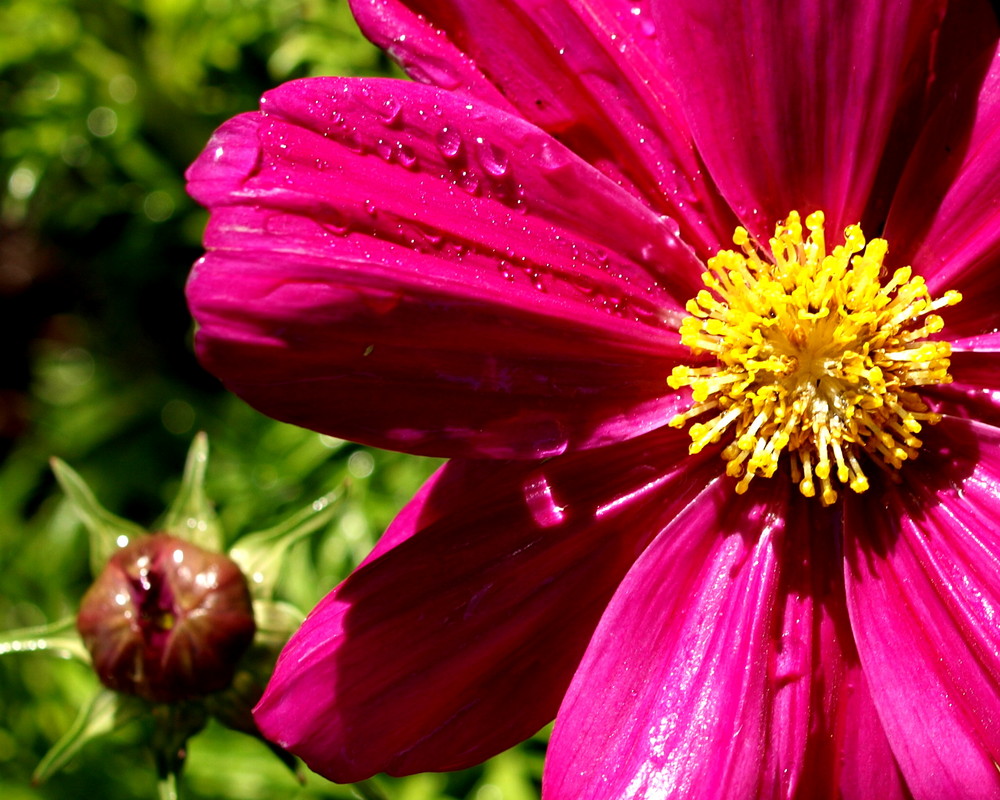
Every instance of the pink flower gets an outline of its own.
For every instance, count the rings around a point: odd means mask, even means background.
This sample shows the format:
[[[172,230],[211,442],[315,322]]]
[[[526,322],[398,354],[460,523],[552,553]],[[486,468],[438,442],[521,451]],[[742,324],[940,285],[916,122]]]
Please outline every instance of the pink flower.
[[[517,742],[556,716],[543,786],[546,798],[1000,798],[1000,70],[996,21],[986,3],[702,0],[501,1],[353,0],[359,22],[418,82],[328,78],[293,82],[266,94],[260,110],[224,124],[189,173],[192,194],[212,210],[206,249],[188,284],[200,359],[236,393],[274,417],[367,444],[451,458],[404,509],[366,562],[315,609],[285,650],[256,718],[268,735],[332,780],[467,767]]]

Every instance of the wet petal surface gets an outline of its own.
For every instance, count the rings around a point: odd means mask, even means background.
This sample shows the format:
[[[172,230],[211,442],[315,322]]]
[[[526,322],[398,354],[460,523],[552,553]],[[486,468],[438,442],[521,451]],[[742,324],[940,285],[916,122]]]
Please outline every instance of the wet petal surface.
[[[234,391],[271,416],[356,441],[431,455],[542,456],[627,438],[669,420],[679,400],[666,390],[666,377],[683,352],[673,332],[682,303],[697,281],[697,262],[662,219],[538,129],[484,104],[471,104],[432,88],[396,82],[325,79],[288,84],[265,97],[265,114],[243,116],[224,126],[189,173],[192,193],[214,210],[205,240],[210,251],[192,272],[187,295],[199,327],[197,345],[200,357]]]

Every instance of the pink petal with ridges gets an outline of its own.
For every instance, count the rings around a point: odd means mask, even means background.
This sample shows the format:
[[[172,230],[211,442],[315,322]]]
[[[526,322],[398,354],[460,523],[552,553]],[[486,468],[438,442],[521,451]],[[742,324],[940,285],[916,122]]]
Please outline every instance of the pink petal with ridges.
[[[906,465],[904,483],[895,490],[848,504],[845,522],[849,611],[863,667],[893,751],[916,799],[935,800],[945,797],[986,798],[1000,797],[1000,776],[995,765],[1000,756],[1000,632],[995,618],[1000,604],[1000,429],[949,417],[941,423],[915,463]]]
[[[784,533],[780,541],[781,582],[778,602],[783,605],[778,632],[772,638],[771,653],[772,667],[768,693],[771,706],[767,754],[763,766],[761,796],[794,800],[858,800],[904,798],[909,796],[879,720],[856,651],[848,617],[842,577],[841,509],[823,509],[793,490],[787,510]]]
[[[941,413],[974,420],[995,427],[1000,427],[1000,331],[989,334],[950,340],[952,348],[949,372],[953,378],[952,383],[926,387],[921,394]],[[960,305],[952,314],[961,314]],[[946,321],[944,335],[950,327]]]
[[[393,55],[415,77],[451,89],[469,92],[493,102],[493,91],[483,88],[482,75],[527,119],[547,131],[606,174],[643,197],[653,207],[677,221],[682,237],[705,259],[728,244],[736,221],[703,169],[682,116],[680,102],[665,75],[652,12],[646,0],[577,0],[541,4],[527,0],[446,0],[353,0],[352,7],[366,35]],[[461,52],[452,69],[441,73],[442,52]]]
[[[897,261],[910,264],[926,277],[932,294],[939,295],[950,289],[960,290],[965,298],[957,310],[946,314],[945,335],[967,337],[995,331],[1000,325],[997,272],[1000,267],[1000,77],[1000,46],[969,67],[961,84],[944,102],[927,126],[903,178],[887,224],[886,235]]]
[[[265,97],[266,115],[240,117],[221,129],[189,173],[193,193],[214,210],[206,236],[209,253],[194,269],[188,287],[201,359],[233,390],[272,416],[357,441],[432,455],[538,456],[620,440],[664,424],[680,401],[665,389],[671,366],[686,355],[674,332],[682,302],[697,285],[698,262],[658,216],[530,124],[480,103],[471,104],[432,88],[395,81],[315,80],[288,84]],[[246,141],[256,135],[260,151],[255,158]]]
[[[311,768],[336,781],[355,781],[382,770],[392,774],[465,768],[527,737],[552,718],[608,598],[646,543],[699,494],[719,468],[712,454],[684,460],[687,440],[668,429],[611,448],[565,456],[539,464],[452,461],[437,474],[434,487],[421,495],[414,513],[405,512],[389,531],[396,545],[365,563],[315,609],[286,648],[255,716],[265,734],[302,757]]]
[[[1000,390],[1000,332],[995,332],[990,334],[960,339],[949,340],[952,347],[949,371],[955,382],[940,388],[959,391],[973,391],[982,394],[993,394]]]
[[[888,193],[902,164],[891,175],[890,165],[904,156],[920,128],[915,99],[924,95],[931,73],[931,43],[944,15],[945,2],[845,3],[841,0],[810,0],[794,3],[759,0],[726,4],[724,10],[700,0],[655,3],[657,26],[665,47],[670,76],[678,90],[696,144],[714,180],[749,230],[767,241],[775,224],[795,208],[804,214],[820,208],[826,212],[828,230],[839,231],[848,223],[868,223],[869,229],[880,226]]]
[[[766,699],[772,635],[777,622],[778,565],[774,545],[781,528],[779,494],[763,491],[735,496],[731,479],[722,477],[710,484],[696,502],[685,508],[639,559],[619,588],[606,611],[560,709],[550,747],[543,784],[546,799],[613,800],[620,798],[730,798],[758,796],[765,754],[768,710]]]
[[[744,499],[732,494],[732,482],[722,478],[660,535],[630,572],[606,611],[558,715],[544,784],[546,797],[585,800],[769,797],[793,800],[908,798],[907,793],[860,668],[847,615],[842,579],[839,511],[822,509],[798,495],[789,484],[760,481]]]
[[[426,17],[401,0],[349,0],[352,13],[363,33],[376,45],[383,50],[416,81],[485,101],[496,107],[511,111],[515,109],[499,89],[490,82],[475,62],[445,35],[445,31],[432,25]]]

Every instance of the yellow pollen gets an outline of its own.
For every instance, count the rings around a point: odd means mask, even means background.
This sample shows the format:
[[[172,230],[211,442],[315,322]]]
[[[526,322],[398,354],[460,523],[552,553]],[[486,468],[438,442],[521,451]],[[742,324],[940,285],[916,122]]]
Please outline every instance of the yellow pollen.
[[[693,406],[669,421],[676,428],[698,418],[689,427],[692,455],[725,436],[732,441],[722,451],[728,475],[737,479],[736,492],[746,492],[753,477],[775,475],[782,452],[789,452],[791,476],[803,494],[830,506],[837,498],[835,482],[861,493],[870,486],[859,457],[866,452],[870,461],[890,471],[915,458],[922,442],[916,435],[939,420],[912,388],[950,382],[950,344],[926,338],[943,330],[943,320],[934,312],[961,301],[961,294],[950,290],[934,301],[921,278],[909,266],[898,269],[882,284],[887,242],[879,237],[867,243],[859,225],[847,227],[843,244],[826,251],[823,212],[817,211],[805,218],[806,238],[798,212],[793,212],[776,229],[765,261],[746,229],[737,228],[732,239],[742,252],[725,249],[709,260],[702,290],[685,306],[689,314],[680,326],[681,341],[696,355],[709,354],[718,361],[714,366],[676,366],[667,382],[672,388],[691,387]]]

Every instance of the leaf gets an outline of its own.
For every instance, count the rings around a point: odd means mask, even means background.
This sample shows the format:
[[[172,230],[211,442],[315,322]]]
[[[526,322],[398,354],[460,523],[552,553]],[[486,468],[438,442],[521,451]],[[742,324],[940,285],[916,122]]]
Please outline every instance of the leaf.
[[[85,663],[90,663],[90,656],[76,630],[75,617],[71,616],[57,622],[46,625],[0,632],[0,656],[10,653],[48,651],[58,656],[75,658]]]
[[[58,481],[89,533],[91,573],[96,576],[101,573],[116,549],[124,546],[137,537],[144,535],[146,531],[134,523],[119,517],[104,509],[79,474],[58,458],[54,458],[49,462]]]
[[[222,531],[212,504],[205,496],[204,483],[208,460],[208,438],[204,432],[199,432],[194,438],[189,449],[179,491],[163,519],[162,528],[173,535],[191,542],[206,550],[217,552],[222,551],[224,544]]]
[[[317,499],[309,506],[273,528],[241,537],[229,552],[230,557],[234,560],[246,575],[254,597],[258,599],[269,599],[273,594],[275,584],[285,555],[289,547],[300,539],[329,523],[334,516],[342,496],[339,489]]]
[[[71,728],[49,751],[38,765],[33,775],[33,782],[40,783],[46,780],[69,762],[85,744],[98,737],[124,726],[143,714],[143,705],[131,698],[127,698],[107,689],[102,689],[81,712]]]

